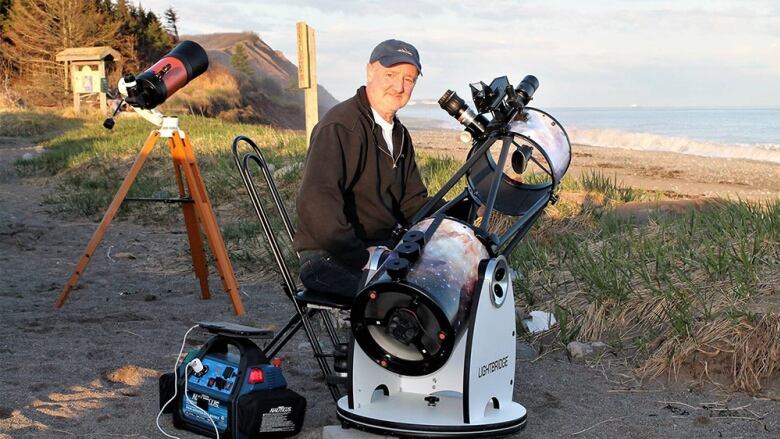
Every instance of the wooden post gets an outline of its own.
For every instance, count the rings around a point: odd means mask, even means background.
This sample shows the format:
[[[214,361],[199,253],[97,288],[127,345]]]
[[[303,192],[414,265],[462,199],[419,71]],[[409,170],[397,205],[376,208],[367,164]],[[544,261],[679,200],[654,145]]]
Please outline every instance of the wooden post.
[[[76,114],[80,113],[80,98],[77,87],[72,83],[73,99],[74,109]],[[71,81],[75,81],[76,76],[77,78],[76,72],[79,67],[75,63],[71,63]]]
[[[71,89],[70,78],[70,68],[71,70],[70,62],[66,61],[65,64],[64,70],[65,72],[65,76],[64,85],[66,92],[70,87]]]
[[[97,86],[97,88],[99,95],[101,114],[107,114],[107,98],[106,94],[102,89],[101,82],[102,84],[102,78],[106,77],[105,60],[98,60],[98,69],[100,81]]]
[[[304,102],[305,108],[306,140],[307,148],[309,145],[312,130],[318,121],[318,103],[316,69],[316,50],[314,30],[304,22],[296,23],[298,51],[298,74],[299,88],[304,89],[305,98]]]

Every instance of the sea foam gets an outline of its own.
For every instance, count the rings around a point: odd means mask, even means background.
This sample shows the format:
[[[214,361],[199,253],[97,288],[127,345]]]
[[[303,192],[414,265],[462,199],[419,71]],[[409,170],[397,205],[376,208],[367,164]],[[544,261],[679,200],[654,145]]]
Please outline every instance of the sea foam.
[[[571,143],[590,146],[620,148],[644,151],[656,151],[671,152],[709,157],[737,159],[746,159],[780,164],[780,144],[769,143],[757,144],[728,144],[697,140],[684,137],[668,136],[646,133],[635,133],[612,129],[586,129],[566,128],[568,133]]]

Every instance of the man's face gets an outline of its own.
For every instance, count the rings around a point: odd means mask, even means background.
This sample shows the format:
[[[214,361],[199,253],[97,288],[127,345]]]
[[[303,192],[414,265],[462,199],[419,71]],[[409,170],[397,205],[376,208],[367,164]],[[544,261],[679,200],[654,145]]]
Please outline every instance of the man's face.
[[[381,114],[390,113],[395,114],[395,112],[406,105],[410,98],[418,76],[417,68],[411,64],[404,63],[394,65],[390,67],[384,67],[378,61],[367,65],[367,77],[366,90],[371,106]]]

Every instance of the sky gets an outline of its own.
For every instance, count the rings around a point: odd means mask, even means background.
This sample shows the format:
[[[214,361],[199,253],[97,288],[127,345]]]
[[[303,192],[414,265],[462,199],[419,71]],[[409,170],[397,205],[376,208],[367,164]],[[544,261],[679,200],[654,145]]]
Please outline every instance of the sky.
[[[506,75],[514,85],[529,73],[541,81],[533,105],[554,107],[693,106],[780,106],[780,0],[693,0],[575,1],[561,0],[493,1],[489,2],[430,0],[413,1],[347,0],[278,0],[274,1],[144,0],[141,5],[161,16],[166,8],[173,7],[180,18],[180,34],[253,31],[297,65],[295,23],[303,20],[315,29],[319,83],[340,100],[350,97],[365,80],[365,65],[374,46],[385,39],[397,38],[417,46],[424,71],[414,91],[413,100],[437,99],[448,89],[456,90],[463,97],[470,97],[467,84]]]

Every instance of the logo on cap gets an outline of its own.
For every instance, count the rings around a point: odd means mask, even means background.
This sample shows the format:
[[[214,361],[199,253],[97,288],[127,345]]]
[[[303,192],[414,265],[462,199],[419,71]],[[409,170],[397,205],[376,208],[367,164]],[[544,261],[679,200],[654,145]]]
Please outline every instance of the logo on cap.
[[[397,51],[405,54],[411,56],[413,56],[412,52],[405,48],[401,47],[402,48],[397,49]]]

